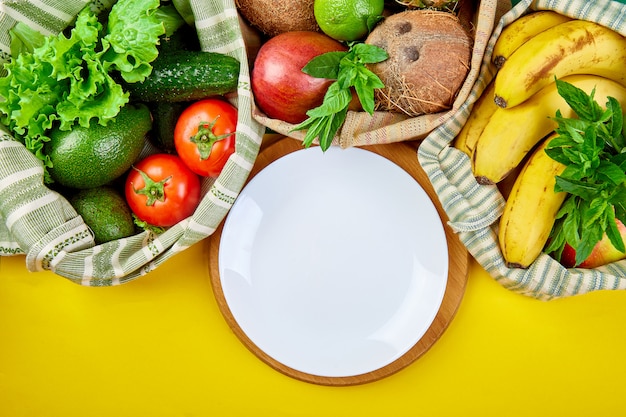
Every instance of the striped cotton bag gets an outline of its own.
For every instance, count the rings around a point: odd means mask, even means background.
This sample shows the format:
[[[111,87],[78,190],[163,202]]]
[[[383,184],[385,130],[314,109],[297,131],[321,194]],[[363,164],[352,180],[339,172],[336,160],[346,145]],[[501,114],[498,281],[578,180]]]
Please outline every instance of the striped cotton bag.
[[[499,248],[496,230],[498,220],[502,213],[505,201],[496,186],[479,185],[474,178],[467,155],[449,145],[468,118],[473,104],[495,75],[495,68],[491,61],[491,51],[503,27],[530,10],[554,10],[570,17],[594,21],[626,35],[626,6],[620,2],[605,0],[521,0],[497,22],[487,47],[479,77],[468,99],[454,116],[437,129],[422,142],[418,151],[418,160],[427,173],[449,218],[449,222],[469,251],[487,272],[506,288],[521,294],[543,300],[588,293],[593,291],[626,289],[626,260],[589,270],[573,268],[567,269],[544,253],[527,269],[507,268]]]
[[[13,139],[4,127],[0,125],[0,256],[24,254],[28,271],[50,270],[78,284],[89,286],[101,286],[121,284],[144,275],[169,258],[212,234],[226,215],[244,184],[257,157],[265,128],[251,117],[252,102],[249,84],[249,68],[234,0],[189,0],[202,50],[228,54],[238,59],[241,64],[237,93],[228,98],[239,110],[236,138],[236,150],[217,179],[205,178],[202,183],[203,199],[193,215],[158,235],[148,231],[127,238],[96,245],[89,229],[64,197],[44,186],[42,164],[19,142]],[[116,0],[81,0],[51,1],[3,0],[0,5],[0,58],[4,63],[9,57],[9,30],[18,21],[22,21],[46,35],[60,32],[69,25],[83,7],[91,7],[98,12],[109,8]]]

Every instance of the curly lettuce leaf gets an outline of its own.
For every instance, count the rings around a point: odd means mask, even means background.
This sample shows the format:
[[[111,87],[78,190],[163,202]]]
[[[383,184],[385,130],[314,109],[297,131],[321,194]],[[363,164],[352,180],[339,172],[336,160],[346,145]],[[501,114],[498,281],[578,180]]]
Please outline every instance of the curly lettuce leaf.
[[[21,22],[18,22],[11,31],[12,32],[10,48],[12,56],[17,56],[23,52],[33,52],[34,48],[40,46],[44,43],[44,36],[39,32],[33,29],[29,26]]]
[[[111,89],[116,84],[112,77],[104,69],[99,56],[99,40],[102,27],[93,13],[87,8],[80,12],[68,38],[63,34],[45,37],[42,44],[31,51],[24,50],[5,66],[8,75],[0,79],[0,95],[5,99],[0,102],[0,121],[11,129],[35,155],[44,162],[45,167],[51,167],[51,163],[44,152],[44,144],[49,141],[47,133],[57,121],[61,129],[68,130],[77,123],[88,128],[93,118],[103,125],[117,114],[121,107],[129,101],[128,94],[123,92],[121,87]]]
[[[90,60],[86,58],[83,70],[84,74],[89,74],[82,78],[70,78],[70,93],[57,105],[56,110],[59,117],[61,130],[69,130],[76,123],[84,127],[89,127],[92,119],[97,119],[98,124],[105,125],[110,120],[116,117],[120,110],[129,100],[129,95],[111,76],[104,72],[102,63],[98,59]]]
[[[152,68],[151,63],[158,55],[157,45],[160,37],[165,34],[165,26],[156,13],[160,5],[160,0],[149,0],[137,1],[121,0],[113,6],[109,16],[107,33],[102,40],[104,52],[102,59],[114,69],[119,71],[123,79],[128,83],[141,82],[150,74]]]
[[[129,96],[114,80],[102,61],[99,41],[103,29],[96,16],[87,9],[83,9],[77,17],[76,23],[69,38],[61,36],[49,38],[50,48],[41,48],[36,51],[35,56],[39,54],[42,61],[50,64],[52,68],[52,75],[58,82],[66,83],[66,89],[61,100],[57,103],[56,110],[61,130],[69,130],[76,123],[84,127],[88,127],[94,118],[98,123],[104,125],[118,114],[120,109],[129,101]]]

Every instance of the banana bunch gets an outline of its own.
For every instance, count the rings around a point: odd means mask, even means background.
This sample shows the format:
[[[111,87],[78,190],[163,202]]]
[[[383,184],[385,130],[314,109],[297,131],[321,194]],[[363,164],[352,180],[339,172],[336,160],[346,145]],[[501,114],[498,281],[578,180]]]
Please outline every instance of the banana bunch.
[[[532,154],[518,175],[512,187],[499,224],[498,236],[500,247],[507,264],[511,267],[527,268],[541,252],[549,236],[555,221],[556,215],[566,197],[566,193],[562,192],[557,193],[553,192],[556,181],[555,177],[563,172],[565,166],[549,157],[545,150],[550,140],[554,138],[557,134],[552,134],[542,141]]]
[[[492,184],[500,182],[521,163],[542,138],[551,133],[557,126],[556,122],[551,119],[559,109],[563,117],[568,118],[574,117],[574,113],[557,91],[556,83],[552,82],[533,95],[522,104],[506,109],[497,107],[490,116],[474,146],[472,155],[473,171],[479,183],[484,184]],[[626,87],[612,80],[594,75],[571,75],[561,79],[589,93],[595,88],[595,99],[600,103],[604,104],[609,96],[615,97],[623,106],[626,101]]]
[[[543,10],[527,14],[519,18],[504,28],[499,37],[492,54],[492,60],[497,68],[501,68],[506,61],[512,54],[517,49],[536,35],[559,24],[571,20],[570,18],[562,14],[547,10]]]
[[[592,74],[611,79],[626,86],[626,39],[618,33],[604,26],[593,22],[575,19],[552,27],[537,34],[523,44],[513,52],[499,70],[496,78],[495,95],[494,99],[499,106],[505,108],[515,106],[523,102],[542,88],[554,82],[555,77],[559,79],[571,74]]]
[[[469,156],[476,179],[480,184],[504,184],[503,180],[512,173],[510,179],[514,179],[498,228],[499,244],[508,266],[526,268],[532,263],[543,249],[551,231],[557,213],[565,198],[564,193],[554,193],[555,176],[560,174],[565,167],[548,157],[544,150],[558,125],[553,119],[558,109],[565,118],[576,116],[557,90],[555,79],[566,81],[588,93],[595,90],[594,97],[598,103],[604,104],[609,96],[614,97],[626,109],[626,38],[610,29],[593,22],[569,18],[552,11],[538,11],[522,17],[505,28],[494,46],[492,61],[497,69],[496,75],[476,102],[466,123],[455,139],[454,145]]]

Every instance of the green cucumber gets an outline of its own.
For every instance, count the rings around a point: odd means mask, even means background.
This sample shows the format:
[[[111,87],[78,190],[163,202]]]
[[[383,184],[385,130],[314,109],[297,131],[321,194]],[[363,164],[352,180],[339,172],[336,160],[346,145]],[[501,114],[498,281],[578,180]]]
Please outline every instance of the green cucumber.
[[[153,127],[150,138],[154,144],[162,150],[168,153],[175,153],[174,134],[175,127],[178,119],[183,110],[189,106],[192,102],[153,102],[148,104],[153,117]]]
[[[124,86],[134,101],[147,102],[169,101],[169,102],[192,101],[212,96],[221,95],[235,91],[238,83],[240,64],[237,59],[221,53],[198,51],[180,51],[161,54],[152,62],[153,69],[150,75],[141,83],[129,83]]]

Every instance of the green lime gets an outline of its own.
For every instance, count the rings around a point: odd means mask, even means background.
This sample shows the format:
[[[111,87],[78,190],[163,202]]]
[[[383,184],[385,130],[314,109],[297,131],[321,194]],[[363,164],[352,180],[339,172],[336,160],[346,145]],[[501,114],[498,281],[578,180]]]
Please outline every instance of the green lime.
[[[93,231],[95,243],[99,244],[133,235],[135,231],[134,221],[131,210],[125,200],[120,193],[113,188],[108,186],[99,187],[81,190],[72,196],[68,200],[78,214],[82,216],[84,222]]]
[[[361,39],[366,36],[373,27],[381,18],[384,7],[384,0],[314,0],[314,14],[317,22],[323,32],[327,35],[337,40],[344,41],[353,41]]]

